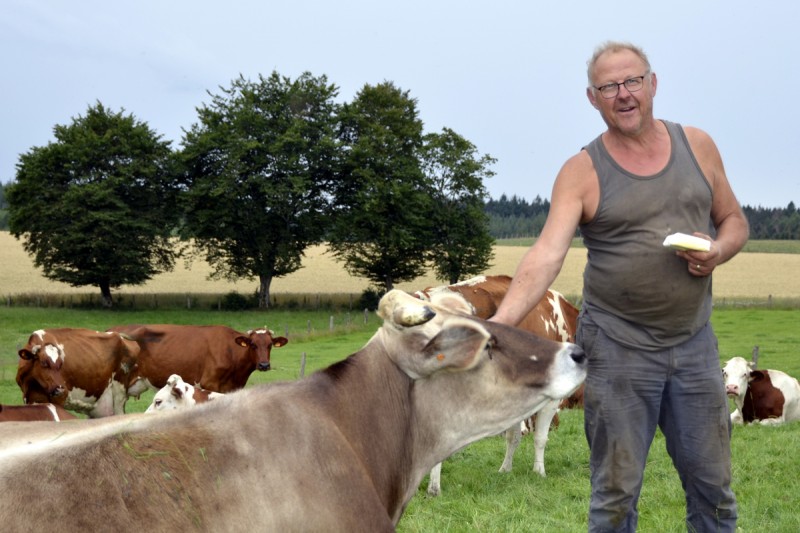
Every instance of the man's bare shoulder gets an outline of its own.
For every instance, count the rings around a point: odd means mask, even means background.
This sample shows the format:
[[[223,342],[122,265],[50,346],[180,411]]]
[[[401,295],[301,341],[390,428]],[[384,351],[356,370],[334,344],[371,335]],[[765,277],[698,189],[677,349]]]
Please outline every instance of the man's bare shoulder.
[[[683,126],[683,129],[690,144],[694,149],[715,149],[715,144],[712,138],[708,133],[701,129],[693,126]]]

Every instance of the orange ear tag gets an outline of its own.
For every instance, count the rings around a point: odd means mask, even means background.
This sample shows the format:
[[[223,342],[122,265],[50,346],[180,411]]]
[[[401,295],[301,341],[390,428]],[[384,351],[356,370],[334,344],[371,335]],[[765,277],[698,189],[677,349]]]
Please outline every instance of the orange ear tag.
[[[436,357],[438,361],[443,361],[445,359],[445,355],[441,353],[438,353]]]

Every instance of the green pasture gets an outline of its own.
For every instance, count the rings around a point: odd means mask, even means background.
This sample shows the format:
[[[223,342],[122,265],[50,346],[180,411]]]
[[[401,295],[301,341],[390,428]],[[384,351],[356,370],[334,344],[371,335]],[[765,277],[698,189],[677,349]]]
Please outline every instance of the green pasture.
[[[502,436],[488,438],[468,446],[444,462],[441,497],[426,496],[427,478],[411,501],[397,531],[404,532],[541,532],[568,533],[585,531],[589,495],[588,452],[582,429],[582,410],[560,412],[560,426],[551,432],[545,457],[547,478],[532,473],[533,447],[531,436],[526,436],[516,454],[514,471],[508,474],[497,473],[506,447]],[[101,329],[125,323],[223,324],[242,330],[266,326],[289,337],[289,345],[273,351],[273,371],[253,374],[248,385],[278,380],[292,380],[298,378],[304,357],[306,374],[351,354],[366,342],[381,322],[374,314],[362,314],[292,311],[215,312],[194,310],[113,311],[0,307],[0,403],[20,403],[20,393],[14,380],[17,346],[25,342],[32,329],[61,326]],[[733,427],[734,488],[739,499],[740,532],[794,533],[800,530],[800,515],[798,511],[797,474],[800,470],[800,422],[778,427],[754,425]],[[800,309],[727,308],[715,309],[712,321],[719,340],[721,363],[737,354],[749,359],[758,345],[760,367],[780,369],[800,377]],[[640,531],[644,533],[685,532],[683,492],[666,451],[661,434],[657,435],[649,458],[640,506]],[[144,411],[153,396],[151,392],[136,401],[129,401],[128,412]]]

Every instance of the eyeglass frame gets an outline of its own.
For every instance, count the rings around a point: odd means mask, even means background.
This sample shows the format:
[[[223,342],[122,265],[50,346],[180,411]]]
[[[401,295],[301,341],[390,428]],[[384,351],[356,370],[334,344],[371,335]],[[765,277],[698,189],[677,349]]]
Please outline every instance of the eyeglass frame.
[[[644,85],[644,79],[650,75],[649,71],[644,74],[644,75],[633,77],[623,80],[623,82],[617,83],[612,82],[601,86],[592,86],[595,90],[599,92],[602,97],[606,99],[611,99],[617,97],[621,86],[625,86],[626,90],[631,93],[638,92]],[[630,82],[636,80],[641,80],[641,87],[632,90],[626,85]],[[606,96],[603,92],[603,89],[609,88],[614,86],[616,89],[613,95]]]

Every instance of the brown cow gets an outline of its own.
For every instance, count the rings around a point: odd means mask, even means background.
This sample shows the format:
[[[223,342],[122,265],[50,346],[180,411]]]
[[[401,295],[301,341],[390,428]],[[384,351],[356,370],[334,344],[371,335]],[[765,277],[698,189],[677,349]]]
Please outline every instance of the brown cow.
[[[34,331],[29,338],[26,346],[19,350],[19,361],[16,380],[22,391],[24,403],[52,403],[94,418],[124,413],[124,406],[129,396],[139,396],[145,389],[136,376],[136,359],[139,349],[137,344],[114,333],[107,333],[81,328],[56,328]]]
[[[505,431],[506,443],[506,453],[499,471],[508,472],[512,470],[514,454],[521,440],[523,424],[534,428],[534,455],[533,470],[545,477],[544,453],[551,424],[558,426],[557,413],[560,407],[582,407],[582,387],[561,401],[555,400],[545,403],[532,419],[514,425]],[[577,329],[577,319],[579,310],[556,291],[549,289],[542,299],[517,327],[548,339],[566,342],[574,342]],[[504,275],[480,276],[452,285],[425,289],[416,293],[416,297],[426,300],[434,294],[444,291],[459,293],[471,307],[476,316],[487,319],[494,315],[511,282],[511,277]],[[427,490],[430,495],[438,495],[441,491],[441,465],[439,464],[432,469]]]
[[[224,393],[243,388],[254,370],[266,371],[271,368],[271,348],[284,346],[289,342],[285,337],[275,336],[267,327],[242,333],[228,327],[213,325],[163,325],[138,325],[116,326],[107,330],[124,333],[138,342],[141,348],[138,358],[138,372],[155,390],[164,387],[172,374],[178,374],[189,383],[211,391]]]
[[[498,432],[535,411],[542,402],[565,396],[585,379],[586,363],[582,350],[574,345],[546,340],[518,329],[454,312],[447,304],[463,310],[452,296],[439,296],[429,305],[395,289],[381,299],[378,312],[385,322],[362,349],[340,362],[300,380],[248,388],[196,407],[157,415],[141,414],[94,422],[88,431],[67,432],[55,440],[42,428],[35,428],[35,439],[0,430],[0,517],[4,531],[84,531],[101,529],[120,532],[159,531],[263,531],[392,532],[429,468],[465,445]]]
[[[0,405],[0,422],[57,421],[79,418],[60,406],[49,403],[44,404],[18,405]]]

